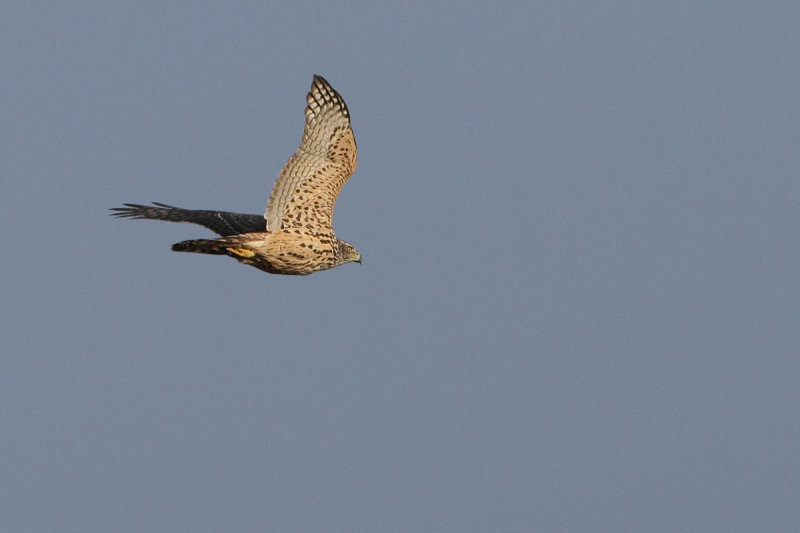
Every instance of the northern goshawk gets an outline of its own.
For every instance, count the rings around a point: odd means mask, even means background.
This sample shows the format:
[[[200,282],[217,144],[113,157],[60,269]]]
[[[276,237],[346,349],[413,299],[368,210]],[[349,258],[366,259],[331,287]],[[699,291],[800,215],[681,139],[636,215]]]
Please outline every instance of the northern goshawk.
[[[323,77],[314,75],[311,89],[306,98],[305,127],[300,146],[283,168],[274,184],[264,216],[205,210],[190,210],[154,202],[152,206],[128,204],[120,208],[112,208],[114,216],[141,219],[151,219],[198,224],[209,228],[223,237],[215,239],[186,240],[173,245],[171,250],[229,256],[269,273],[289,275],[305,275],[351,262],[361,262],[361,255],[352,245],[335,237],[332,225],[332,217],[338,193],[357,167],[357,148],[351,127],[349,111],[343,99]]]

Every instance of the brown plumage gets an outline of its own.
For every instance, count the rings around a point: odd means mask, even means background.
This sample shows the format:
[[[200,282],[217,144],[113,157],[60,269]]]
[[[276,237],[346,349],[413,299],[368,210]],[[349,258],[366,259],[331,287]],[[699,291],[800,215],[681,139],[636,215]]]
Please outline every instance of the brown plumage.
[[[315,75],[307,99],[305,127],[299,148],[284,166],[273,187],[264,216],[201,210],[188,210],[155,203],[155,207],[132,204],[113,209],[118,217],[166,220],[204,225],[223,236],[218,239],[187,240],[173,245],[172,250],[219,255],[227,255],[269,273],[292,275],[306,275],[350,262],[361,262],[361,256],[353,246],[335,237],[332,225],[333,210],[339,192],[357,167],[357,151],[348,109],[343,99],[323,77]]]

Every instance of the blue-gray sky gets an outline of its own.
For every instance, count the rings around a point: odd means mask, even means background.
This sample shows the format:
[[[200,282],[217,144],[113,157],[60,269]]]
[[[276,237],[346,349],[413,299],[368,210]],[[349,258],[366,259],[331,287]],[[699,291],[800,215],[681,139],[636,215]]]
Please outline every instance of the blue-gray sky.
[[[767,2],[310,3],[6,2],[0,21],[0,231],[2,235],[0,419],[0,531],[205,531],[788,531],[800,528],[800,281],[800,59],[797,3]],[[110,219],[107,209],[130,201],[262,213],[274,178],[301,138],[304,100],[314,72],[325,76],[348,102],[359,149],[359,168],[340,196],[335,217],[336,234],[357,246],[365,261],[302,278],[271,276],[226,258],[172,253],[172,242],[212,235],[201,226]]]

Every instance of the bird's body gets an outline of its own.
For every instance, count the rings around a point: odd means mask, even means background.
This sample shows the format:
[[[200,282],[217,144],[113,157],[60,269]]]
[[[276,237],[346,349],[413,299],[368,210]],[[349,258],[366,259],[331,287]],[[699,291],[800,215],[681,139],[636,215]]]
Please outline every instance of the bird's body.
[[[300,228],[284,228],[273,231],[239,234],[217,239],[183,241],[172,246],[173,250],[219,255],[227,255],[247,264],[272,274],[305,275],[353,261],[353,256],[360,258],[352,245],[333,237],[323,235]]]
[[[269,273],[292,275],[305,275],[351,262],[361,262],[361,256],[353,246],[335,237],[332,225],[333,210],[339,191],[355,170],[357,163],[357,152],[347,107],[340,95],[321,77],[315,75],[307,100],[305,129],[300,146],[284,167],[275,183],[264,216],[205,210],[190,210],[157,203],[152,206],[125,203],[126,207],[113,209],[118,217],[152,219],[200,224],[218,233],[222,238],[183,241],[172,246],[172,250],[219,255],[227,255]]]

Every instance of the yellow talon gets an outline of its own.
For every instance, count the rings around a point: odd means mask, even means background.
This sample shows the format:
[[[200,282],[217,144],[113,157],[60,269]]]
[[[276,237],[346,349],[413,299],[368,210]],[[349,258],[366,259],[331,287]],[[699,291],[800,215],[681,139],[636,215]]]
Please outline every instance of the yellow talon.
[[[255,252],[251,250],[243,248],[226,248],[229,252],[242,257],[249,258],[254,256]]]

